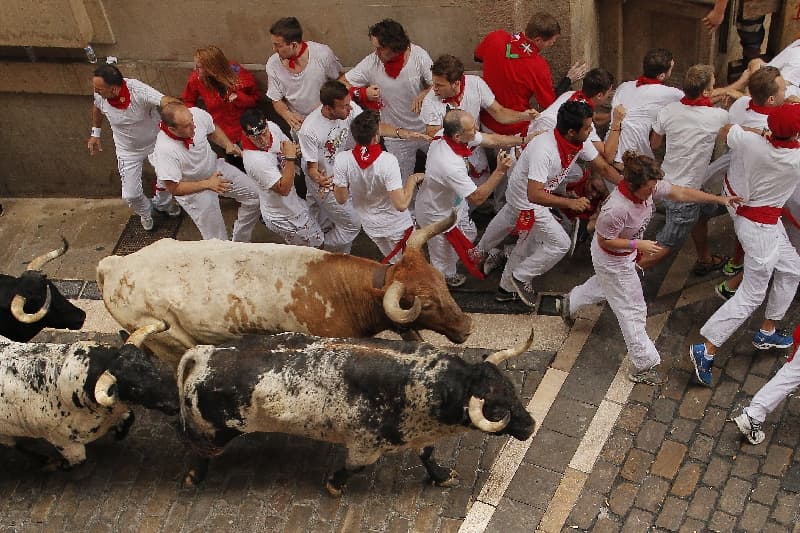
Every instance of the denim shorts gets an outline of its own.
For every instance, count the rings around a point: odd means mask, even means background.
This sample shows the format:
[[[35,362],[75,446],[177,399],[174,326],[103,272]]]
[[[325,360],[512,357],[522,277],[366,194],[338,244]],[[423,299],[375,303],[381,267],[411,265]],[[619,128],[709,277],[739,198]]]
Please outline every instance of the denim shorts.
[[[656,241],[660,244],[667,247],[675,249],[683,245],[695,225],[700,218],[710,218],[718,212],[718,208],[717,204],[698,203],[687,203],[664,200],[663,203],[666,214],[666,223],[656,236]]]

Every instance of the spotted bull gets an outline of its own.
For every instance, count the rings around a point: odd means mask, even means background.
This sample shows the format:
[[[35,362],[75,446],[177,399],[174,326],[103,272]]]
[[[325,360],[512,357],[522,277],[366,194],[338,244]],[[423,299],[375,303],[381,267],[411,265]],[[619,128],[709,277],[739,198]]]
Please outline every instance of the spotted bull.
[[[0,443],[12,447],[19,438],[42,438],[54,445],[61,455],[63,466],[73,466],[85,461],[85,445],[113,430],[118,439],[124,437],[135,418],[128,404],[137,404],[173,415],[178,413],[177,390],[172,371],[153,357],[146,354],[138,347],[145,336],[162,325],[145,328],[134,333],[120,349],[89,342],[65,344],[25,343],[0,341]]]
[[[452,298],[441,274],[426,261],[421,248],[428,238],[452,226],[454,217],[413,232],[402,259],[394,265],[385,265],[361,257],[332,253],[312,248],[274,244],[241,243],[215,240],[187,242],[164,239],[126,257],[109,256],[98,264],[97,278],[107,310],[129,332],[154,320],[165,320],[170,329],[147,340],[146,346],[161,358],[176,367],[185,350],[199,344],[218,345],[246,334],[271,334],[283,332],[298,332],[328,337],[368,337],[385,330],[403,331],[428,329],[441,333],[455,343],[465,342],[473,323]]]
[[[533,336],[516,348],[494,353],[482,363],[471,364],[454,355],[444,353],[425,343],[371,339],[358,340],[321,338],[294,333],[271,336],[249,336],[220,347],[202,345],[185,352],[177,372],[182,421],[185,437],[200,458],[184,478],[184,485],[193,485],[205,476],[209,458],[222,452],[226,444],[238,435],[255,432],[280,432],[347,446],[346,466],[330,476],[326,485],[331,495],[338,496],[351,472],[376,462],[383,454],[412,448],[420,451],[420,457],[432,481],[443,487],[457,483],[457,473],[436,464],[432,457],[433,443],[444,437],[475,429],[525,440],[532,434],[535,423],[507,378],[496,365],[529,349]]]
[[[68,247],[67,241],[62,238],[63,243],[62,247],[36,258],[30,262],[25,272],[19,277],[0,274],[0,335],[13,341],[27,342],[40,332],[44,327],[76,329],[81,329],[86,316],[84,311],[70,303],[47,278],[40,270],[49,261],[64,254]]]

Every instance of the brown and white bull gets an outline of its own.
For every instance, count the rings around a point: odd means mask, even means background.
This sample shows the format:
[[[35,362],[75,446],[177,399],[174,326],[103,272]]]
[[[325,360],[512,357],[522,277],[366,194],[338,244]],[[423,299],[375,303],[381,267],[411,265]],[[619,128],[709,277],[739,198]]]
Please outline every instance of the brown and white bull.
[[[138,348],[145,336],[165,326],[158,325],[144,328],[134,333],[120,349],[91,342],[78,342],[70,344],[22,343],[0,340],[0,444],[13,447],[19,438],[41,438],[54,445],[63,458],[63,466],[75,466],[86,459],[85,445],[113,430],[118,439],[125,436],[134,419],[129,404],[137,404],[173,415],[178,413],[178,396],[173,370]]]
[[[85,312],[68,301],[40,269],[51,260],[64,254],[68,248],[68,242],[62,238],[62,247],[36,258],[30,262],[25,272],[19,277],[0,274],[0,335],[14,341],[27,342],[40,332],[44,327],[65,328],[76,330],[81,328],[86,317]]]
[[[429,476],[440,487],[457,483],[457,473],[439,465],[432,459],[433,444],[441,438],[476,429],[525,441],[532,434],[535,424],[509,379],[499,370],[498,363],[527,351],[534,336],[516,348],[493,353],[483,363],[471,364],[457,356],[443,352],[426,343],[372,339],[330,339],[292,333],[269,336],[248,336],[221,347],[198,346],[184,353],[177,373],[183,430],[186,438],[199,457],[197,463],[184,478],[184,485],[191,485],[204,478],[210,457],[221,454],[226,444],[238,435],[255,432],[280,432],[347,446],[346,466],[330,476],[326,485],[331,494],[338,497],[350,473],[376,462],[383,454],[416,448]]]
[[[331,253],[313,248],[275,244],[242,243],[216,240],[187,242],[164,239],[126,257],[111,256],[99,261],[97,279],[107,310],[129,332],[154,320],[165,320],[170,329],[149,339],[145,345],[161,358],[176,367],[185,350],[200,344],[218,345],[246,334],[271,334],[290,331],[329,337],[368,337],[385,330],[403,331],[429,329],[444,335],[453,342],[463,343],[471,332],[472,322],[452,298],[441,274],[426,261],[421,246],[431,237],[453,225],[454,217],[415,231],[410,237],[402,259],[394,265],[384,265],[375,261],[345,254]]]

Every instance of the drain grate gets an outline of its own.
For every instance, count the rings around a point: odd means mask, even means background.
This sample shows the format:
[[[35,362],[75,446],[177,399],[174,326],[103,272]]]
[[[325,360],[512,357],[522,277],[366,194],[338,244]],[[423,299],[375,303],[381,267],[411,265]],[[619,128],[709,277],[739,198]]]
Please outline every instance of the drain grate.
[[[130,217],[121,235],[116,244],[112,253],[114,255],[127,255],[135,252],[163,238],[175,238],[184,217],[183,213],[176,217],[170,217],[157,211],[153,216],[155,224],[153,231],[146,231],[142,228],[139,215],[134,215]]]

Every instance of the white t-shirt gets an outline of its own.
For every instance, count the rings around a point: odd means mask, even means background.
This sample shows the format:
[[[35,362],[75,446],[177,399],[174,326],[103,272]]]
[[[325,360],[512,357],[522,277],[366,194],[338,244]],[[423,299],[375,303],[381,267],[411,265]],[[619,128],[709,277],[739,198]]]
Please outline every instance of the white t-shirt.
[[[680,89],[660,84],[652,84],[636,86],[636,79],[622,83],[617,88],[611,104],[613,121],[613,109],[618,105],[622,104],[626,109],[626,113],[619,139],[618,148],[614,161],[621,163],[623,154],[628,150],[633,150],[644,155],[653,156],[649,138],[652,125],[656,118],[658,112],[667,105],[683,98],[684,94]]]
[[[769,116],[747,108],[751,100],[751,96],[744,96],[737,99],[731,106],[729,110],[729,117],[731,123],[759,129],[768,128],[767,121]],[[730,161],[726,178],[728,183],[726,187],[730,187],[736,194],[744,198],[748,198],[748,181],[745,173],[743,157],[740,151],[730,150],[729,155]]]
[[[791,43],[770,61],[767,65],[775,67],[779,69],[783,77],[787,82],[787,93],[789,83],[795,87],[800,86],[800,38]]]
[[[354,208],[361,217],[362,226],[370,237],[387,237],[414,225],[410,213],[406,210],[401,212],[394,208],[388,192],[403,188],[398,159],[388,152],[382,152],[372,164],[364,170],[359,166],[351,149],[336,155],[333,181],[336,186],[349,188]]]
[[[304,165],[311,162],[317,163],[318,170],[329,176],[333,176],[334,168],[334,162],[336,154],[353,148],[354,142],[350,133],[350,126],[352,122],[363,110],[356,104],[351,102],[351,111],[345,120],[329,120],[322,115],[321,106],[316,109],[306,117],[298,133]]]
[[[266,69],[268,80],[267,97],[274,101],[285,99],[290,109],[301,115],[306,116],[320,105],[319,96],[320,87],[327,81],[338,79],[343,69],[339,60],[329,46],[311,41],[306,41],[308,46],[308,63],[301,73],[292,73],[283,65],[277,53],[273,54],[266,63]]]
[[[424,89],[432,85],[432,76],[431,72],[432,60],[426,51],[417,45],[411,44],[410,55],[397,78],[392,78],[386,74],[383,64],[374,52],[363,59],[351,70],[344,75],[351,85],[358,86],[377,85],[380,89],[383,106],[381,110],[381,120],[395,126],[419,132],[425,132],[425,125],[420,116],[412,111],[413,102],[416,96]]]
[[[415,215],[420,225],[424,226],[440,220],[448,216],[453,208],[466,209],[466,198],[478,189],[468,173],[467,160],[453,151],[444,139],[437,139],[432,142],[429,148],[425,171],[425,178],[419,189],[415,205]]]
[[[533,209],[534,204],[528,200],[527,186],[529,180],[537,181],[544,184],[545,191],[552,192],[557,188],[569,173],[571,168],[577,164],[577,160],[592,161],[600,154],[589,139],[585,141],[582,148],[566,169],[562,168],[561,161],[558,151],[554,131],[549,132],[538,135],[526,146],[519,159],[510,172],[508,186],[506,193],[506,200],[514,209],[525,210]]]
[[[272,220],[284,220],[291,219],[307,210],[305,202],[299,198],[293,186],[286,197],[270,189],[282,178],[281,172],[284,166],[285,162],[281,152],[281,143],[289,140],[275,123],[267,122],[272,138],[272,143],[269,150],[243,150],[243,164],[247,173],[259,186],[259,192],[262,211],[268,214]]]
[[[720,108],[704,106],[691,106],[678,102],[673,102],[660,110],[652,128],[657,135],[666,135],[666,151],[662,167],[665,180],[673,184],[697,189],[701,187],[714,149],[715,141],[720,129],[729,122],[728,112]]]
[[[728,145],[732,150],[741,151],[744,173],[747,182],[748,196],[746,200],[746,206],[757,207],[764,206],[783,207],[787,200],[793,193],[800,179],[800,149],[782,148],[775,148],[764,138],[757,134],[743,130],[737,124],[730,128],[727,138]]]
[[[431,90],[424,98],[420,115],[425,124],[441,127],[446,113],[449,109],[459,108],[469,113],[476,119],[476,126],[480,128],[480,109],[487,109],[495,102],[495,95],[483,79],[473,75],[466,75],[464,92],[460,103],[457,107],[454,103],[446,104]]]
[[[638,239],[642,237],[653,213],[654,200],[659,201],[665,199],[669,195],[672,185],[660,179],[656,184],[650,199],[640,202],[634,202],[624,196],[617,187],[613,190],[602,206],[598,217],[595,231],[596,235],[610,240],[618,238],[627,239]],[[608,248],[614,251],[623,252],[632,252],[628,248],[618,249]]]
[[[130,92],[130,105],[125,109],[118,109],[110,105],[107,100],[95,92],[94,97],[94,104],[107,118],[111,127],[117,155],[120,159],[145,157],[152,152],[159,129],[160,116],[157,109],[164,95],[152,87],[136,79],[123,78]]]
[[[527,134],[529,135],[537,131],[546,131],[554,129],[557,123],[557,115],[560,108],[577,91],[568,91],[558,96],[555,101],[538,115],[534,120],[530,122]],[[603,142],[596,132],[594,123],[592,123],[592,128],[588,140],[592,142]]]
[[[195,127],[195,133],[192,145],[187,149],[181,140],[171,138],[162,131],[158,132],[154,153],[155,157],[155,169],[159,179],[176,182],[187,181],[197,181],[209,178],[216,172],[217,155],[213,150],[207,136],[215,132],[215,126],[211,115],[199,108],[193,107],[188,109],[193,116]]]

